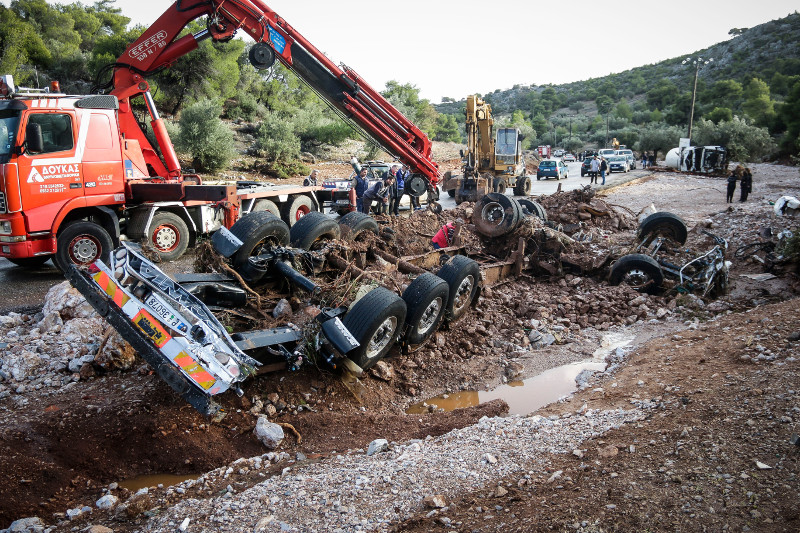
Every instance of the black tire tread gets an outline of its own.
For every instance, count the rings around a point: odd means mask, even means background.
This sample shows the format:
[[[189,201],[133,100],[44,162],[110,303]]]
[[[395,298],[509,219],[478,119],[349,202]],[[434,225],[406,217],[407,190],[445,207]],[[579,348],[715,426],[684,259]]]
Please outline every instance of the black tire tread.
[[[76,220],[64,226],[57,236],[57,249],[53,261],[62,272],[66,272],[70,262],[69,261],[68,252],[64,252],[65,246],[61,245],[82,233],[89,233],[94,232],[96,237],[101,241],[102,250],[99,258],[108,265],[113,244],[112,238],[104,228],[98,224],[82,220]]]
[[[353,211],[342,217],[338,222],[339,226],[344,226],[348,229],[342,229],[341,234],[344,239],[352,241],[356,239],[363,231],[371,231],[378,236],[380,229],[378,223],[371,216],[361,212]]]
[[[243,247],[233,255],[231,259],[234,267],[239,268],[246,264],[251,253],[257,243],[264,239],[263,232],[268,226],[272,232],[272,236],[276,238],[278,244],[285,247],[289,242],[289,228],[282,220],[266,210],[254,213],[249,213],[238,220],[229,230],[244,243]]]
[[[659,229],[666,226],[668,228],[670,237],[681,245],[685,244],[688,237],[688,229],[684,220],[676,214],[668,212],[657,212],[650,215],[643,220],[639,227],[639,236],[642,240],[652,233],[660,231]]]
[[[340,226],[331,218],[320,212],[312,212],[301,218],[290,230],[290,243],[293,247],[305,249],[309,249],[314,243],[323,238],[332,240],[340,238]]]
[[[380,356],[365,362],[367,337],[372,331],[377,322],[382,322],[388,315],[384,316],[385,312],[398,313],[398,332],[404,323],[407,311],[405,302],[396,294],[383,287],[377,287],[358,300],[347,313],[342,321],[344,325],[361,346],[352,352],[350,358],[365,370],[371,367],[386,355],[394,343],[389,343]]]
[[[654,258],[644,254],[628,254],[618,259],[612,266],[609,273],[609,282],[613,285],[619,285],[628,271],[635,266],[644,270],[650,275],[653,280],[652,284],[643,291],[651,294],[659,291],[664,279],[663,271]]]
[[[457,320],[461,316],[453,316],[452,313],[456,295],[456,290],[462,281],[468,274],[472,273],[475,277],[475,281],[470,298],[470,303],[474,299],[478,289],[478,284],[480,280],[480,267],[477,262],[463,255],[455,255],[437,272],[437,276],[445,281],[450,288],[444,317],[448,320]]]
[[[146,237],[148,246],[156,249],[159,253],[160,259],[164,261],[170,261],[178,259],[184,254],[188,247],[190,236],[189,230],[187,224],[181,217],[174,213],[167,211],[159,211],[153,216],[148,234]],[[152,240],[153,232],[162,221],[167,221],[176,227],[180,233],[179,238],[179,246],[174,250],[170,252],[162,252],[156,248]]]
[[[445,280],[431,273],[426,272],[415,278],[403,293],[402,298],[405,302],[407,307],[406,324],[406,343],[416,345],[421,344],[431,336],[439,327],[445,315],[446,305],[449,298],[449,286]],[[425,337],[419,338],[416,332],[417,323],[421,317],[416,315],[424,310],[435,297],[437,292],[442,292],[443,304],[442,309],[436,323]]]

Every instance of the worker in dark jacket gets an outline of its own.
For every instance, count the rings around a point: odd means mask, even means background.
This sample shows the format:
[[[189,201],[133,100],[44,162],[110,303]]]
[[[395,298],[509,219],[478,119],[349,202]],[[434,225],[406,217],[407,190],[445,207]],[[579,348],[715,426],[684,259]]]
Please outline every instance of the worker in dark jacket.
[[[356,210],[363,213],[363,197],[369,185],[367,177],[368,168],[362,168],[355,176],[352,183],[352,187],[355,191],[356,197]]]
[[[303,186],[317,186],[317,182],[318,170],[314,169],[315,170],[312,170],[309,176],[304,179]]]
[[[398,164],[393,164],[390,170],[390,174],[395,177],[395,179],[390,188],[389,197],[389,205],[388,214],[395,217],[399,215],[399,208],[400,202],[404,194],[404,176],[401,170],[401,166]]]
[[[599,166],[600,175],[602,179],[602,185],[605,185],[606,172],[608,171],[608,164],[605,158],[606,157],[601,156],[600,161],[600,168]]]
[[[740,202],[745,202],[750,192],[752,192],[752,174],[749,168],[744,167],[742,172],[740,190],[741,190],[740,197]]]
[[[741,167],[739,165],[730,175],[727,180],[727,192],[726,203],[732,203],[737,181],[739,178],[739,171]]]
[[[389,196],[390,189],[394,179],[391,175],[387,173],[386,177],[381,181],[376,182],[365,191],[363,198],[363,212],[369,214],[373,201],[378,201],[387,204]]]

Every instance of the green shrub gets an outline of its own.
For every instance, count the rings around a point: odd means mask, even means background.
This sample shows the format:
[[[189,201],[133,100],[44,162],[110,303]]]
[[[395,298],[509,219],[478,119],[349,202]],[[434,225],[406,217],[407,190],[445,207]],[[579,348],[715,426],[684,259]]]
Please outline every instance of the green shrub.
[[[275,113],[268,112],[264,115],[264,119],[258,127],[255,136],[255,147],[259,156],[264,157],[269,163],[280,162],[285,163],[299,158],[301,147],[300,139],[295,133],[295,128],[292,122],[281,117]]]
[[[233,120],[240,119],[249,122],[254,122],[267,111],[265,107],[258,101],[256,97],[248,93],[239,93],[233,100],[226,104],[226,109],[225,113],[227,117]]]
[[[178,121],[179,131],[175,141],[176,146],[180,152],[191,155],[193,166],[198,170],[214,172],[227,168],[230,161],[235,155],[233,133],[220,119],[221,107],[214,102],[209,100],[202,100],[184,109]]]

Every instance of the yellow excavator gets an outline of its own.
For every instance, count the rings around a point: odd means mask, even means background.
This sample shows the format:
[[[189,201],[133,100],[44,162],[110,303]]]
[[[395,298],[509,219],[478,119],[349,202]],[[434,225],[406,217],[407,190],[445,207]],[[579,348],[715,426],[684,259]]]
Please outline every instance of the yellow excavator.
[[[442,189],[455,198],[457,204],[466,201],[477,201],[489,192],[505,193],[507,187],[512,187],[515,195],[526,196],[530,193],[532,185],[530,177],[526,175],[525,163],[521,148],[523,136],[518,128],[498,128],[495,135],[491,106],[476,95],[467,96],[466,114],[467,151],[461,153],[463,166],[461,174],[445,173]]]

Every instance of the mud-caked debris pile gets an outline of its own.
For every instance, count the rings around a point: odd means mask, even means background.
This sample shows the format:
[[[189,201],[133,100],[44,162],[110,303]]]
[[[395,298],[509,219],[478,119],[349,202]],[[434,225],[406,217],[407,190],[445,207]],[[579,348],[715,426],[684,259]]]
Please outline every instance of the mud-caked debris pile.
[[[549,220],[566,233],[570,234],[588,226],[598,227],[609,230],[630,230],[636,228],[636,220],[634,216],[619,209],[596,197],[596,191],[588,187],[566,192],[559,192],[542,197],[537,200],[547,211]]]

